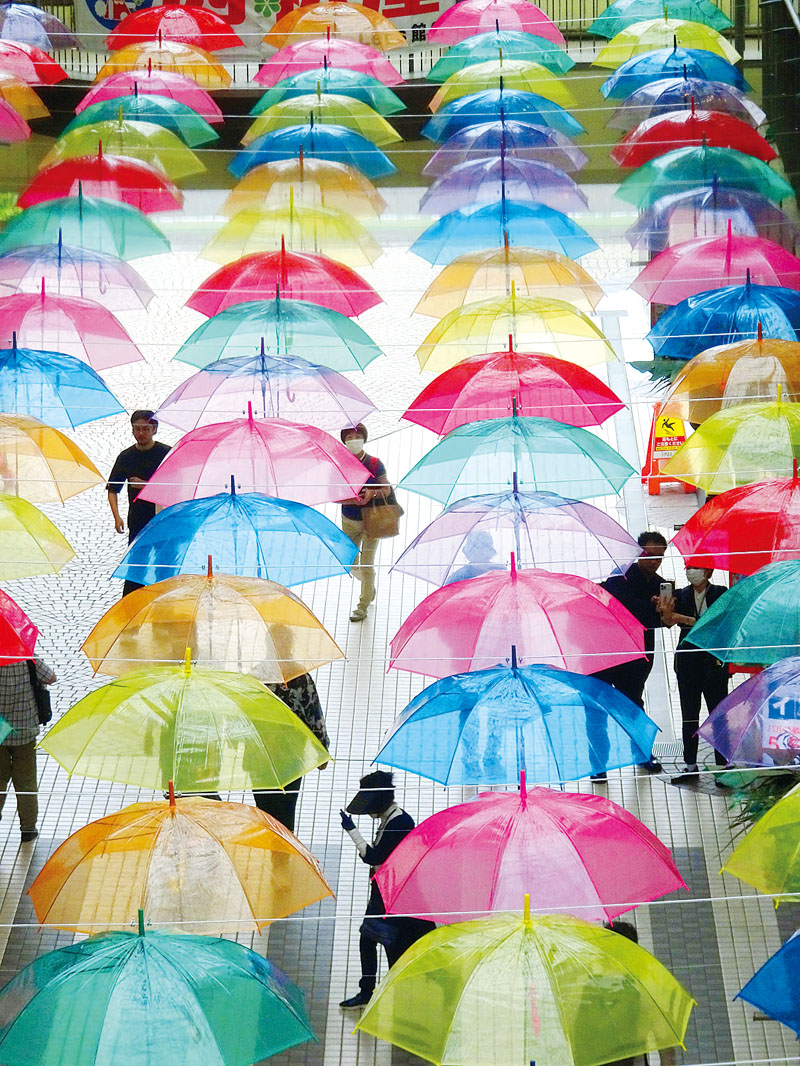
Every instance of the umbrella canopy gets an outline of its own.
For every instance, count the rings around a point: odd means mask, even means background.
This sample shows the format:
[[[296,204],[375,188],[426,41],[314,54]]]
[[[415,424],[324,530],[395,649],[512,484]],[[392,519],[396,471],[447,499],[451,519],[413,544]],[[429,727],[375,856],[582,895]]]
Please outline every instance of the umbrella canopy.
[[[9,580],[56,573],[75,556],[74,550],[50,519],[32,504],[19,496],[0,494],[0,580]]]
[[[667,152],[692,145],[704,145],[734,149],[767,163],[776,158],[778,154],[751,125],[728,113],[690,108],[678,110],[645,119],[610,151],[612,159],[622,167],[638,167]]]
[[[310,355],[332,369],[340,371],[363,369],[381,353],[361,327],[346,316],[307,301],[278,299],[270,301],[252,301],[235,305],[220,312],[198,327],[177,352],[175,358],[199,368],[207,368],[210,363],[229,357],[254,357],[263,349],[276,356]]]
[[[201,930],[207,936],[223,936],[258,930],[269,923],[333,894],[315,858],[287,828],[254,807],[200,797],[175,797],[171,790],[169,799],[135,803],[81,828],[59,846],[34,880],[29,891],[38,919],[49,926],[91,933],[101,921],[108,928],[129,929],[131,915],[141,907],[153,923],[177,926],[178,932]],[[113,878],[114,893],[106,891]],[[178,925],[188,918],[190,927]]]
[[[53,15],[33,5],[11,2],[0,5],[0,34],[2,38],[34,46],[45,51],[80,47],[79,41],[62,21]]]
[[[533,201],[560,212],[582,212],[588,210],[588,202],[582,189],[561,169],[548,163],[505,155],[501,158],[470,160],[457,165],[447,174],[437,179],[420,200],[420,211],[426,214],[444,215],[456,208],[466,208],[477,203],[499,201],[504,191],[510,201]]]
[[[34,648],[39,635],[39,630],[18,604],[4,591],[0,589],[0,652],[4,665],[17,661],[34,658]],[[7,725],[4,719],[0,719],[3,725]],[[9,731],[5,730],[5,737]]]
[[[375,875],[387,913],[417,914],[444,925],[483,917],[489,912],[514,911],[520,897],[529,892],[534,908],[549,914],[578,912],[586,921],[609,921],[642,902],[655,899],[686,886],[667,847],[638,819],[602,796],[553,791],[545,787],[526,791],[523,775],[520,793],[489,792],[426,818],[405,837]],[[482,672],[492,700],[488,674],[495,674],[500,688],[513,685],[507,668]],[[524,668],[518,674],[538,682],[535,667],[528,676]],[[615,863],[608,863],[608,854],[614,854]]]
[[[301,150],[304,155],[348,164],[358,169],[366,177],[371,179],[388,176],[396,171],[396,167],[381,149],[361,135],[343,126],[332,124],[315,125],[312,114],[305,124],[291,125],[260,136],[246,148],[237,153],[228,168],[235,177],[240,178],[249,170],[258,165],[288,158],[296,158]]]
[[[511,245],[526,245],[558,252],[575,259],[596,250],[599,246],[585,230],[566,215],[543,204],[503,198],[492,202],[457,209],[448,213],[427,228],[416,240],[410,250],[434,265],[447,264],[462,253],[503,244],[506,237]]]
[[[174,1040],[187,1048],[186,1066],[215,1061],[222,1066],[242,1066],[313,1038],[300,991],[263,957],[231,940],[145,931],[143,915],[139,910],[139,932],[101,933],[84,941],[40,956],[12,979],[0,993],[6,1023],[0,1037],[0,1053],[9,1064],[63,1055],[75,1066],[93,1066],[105,1047],[123,1047],[130,1063],[150,1061]]]
[[[24,80],[5,70],[0,69],[0,99],[14,108],[23,119],[29,120],[35,118],[49,117],[50,112],[35,91]]]
[[[779,401],[739,404],[725,409],[707,419],[684,444],[679,447],[663,468],[671,476],[703,488],[708,493],[717,493],[765,479],[791,476],[800,454],[800,404]]]
[[[206,89],[227,88],[231,82],[231,75],[210,53],[202,49],[176,41],[164,40],[149,40],[144,42],[127,45],[113,53],[100,70],[94,80],[97,85],[110,76],[139,70],[177,73],[191,79],[199,86]]]
[[[320,66],[283,79],[267,90],[251,110],[251,115],[259,115],[273,105],[283,100],[318,92],[338,94],[360,100],[384,116],[406,110],[406,106],[396,93],[369,74],[343,68]]]
[[[4,493],[19,495],[36,503],[63,503],[69,498],[106,481],[81,449],[64,434],[26,415],[0,415],[0,454],[3,458],[0,468],[0,484]]]
[[[319,67],[342,68],[369,75],[388,87],[403,84],[403,77],[381,52],[369,46],[341,38],[306,40],[281,49],[263,64],[253,79],[257,85],[272,86],[285,79]]]
[[[401,137],[386,119],[368,105],[350,96],[334,94],[322,95],[321,91],[292,97],[269,106],[258,115],[242,139],[243,144],[248,145],[261,136],[279,129],[308,124],[342,126],[359,134],[373,144],[381,146],[401,141]]]
[[[718,31],[703,23],[682,19],[665,17],[660,17],[642,21],[638,20],[619,32],[602,48],[593,61],[593,66],[615,69],[627,61],[642,54],[651,54],[656,51],[666,49],[670,44],[675,49],[700,50],[713,54],[733,64],[742,58],[736,50]]]
[[[565,39],[556,25],[543,11],[529,0],[461,0],[467,7],[453,5],[439,15],[427,33],[427,38],[432,44],[456,44],[483,32],[494,30],[510,30],[529,33],[566,47]]]
[[[635,90],[618,107],[607,128],[631,130],[647,119],[675,111],[682,111],[691,106],[692,98],[696,107],[709,111],[730,114],[757,128],[766,120],[766,114],[756,103],[741,90],[724,82],[709,80],[705,78],[676,76],[658,79]]]
[[[82,126],[119,119],[136,120],[161,126],[169,130],[190,148],[213,143],[219,139],[219,135],[207,121],[187,105],[173,98],[145,93],[139,95],[138,86],[134,85],[134,94],[101,100],[81,110],[62,132],[67,133]]]
[[[217,570],[241,576],[265,578],[285,587],[347,573],[357,554],[356,546],[334,523],[311,507],[254,493],[236,493],[232,486],[232,492],[176,504],[157,514],[135,540],[114,573],[115,577],[128,579],[143,585],[150,585],[181,574],[203,573],[206,569],[208,556],[212,556]]]
[[[207,92],[192,79],[171,71],[154,69],[152,62],[146,69],[136,69],[111,75],[89,89],[75,108],[76,114],[98,102],[129,96],[133,94],[152,94],[173,99],[188,106],[213,126],[224,122],[222,111]]]
[[[549,491],[522,492],[513,488],[511,491],[470,497],[451,504],[411,542],[394,565],[394,569],[439,586],[477,576],[492,569],[503,569],[512,552],[521,568],[538,568],[561,573],[568,571],[594,581],[601,581],[614,571],[624,572],[641,554],[638,544],[621,526],[603,511],[584,501],[569,499]]]
[[[567,137],[573,137],[585,132],[583,126],[561,105],[535,92],[504,87],[486,89],[458,97],[443,106],[423,127],[422,135],[430,140],[444,141],[468,127],[487,121],[515,121],[551,128]]]
[[[383,51],[405,46],[406,38],[385,15],[362,4],[349,3],[344,0],[325,0],[301,5],[279,18],[263,39],[266,43],[278,49],[318,37],[325,37],[326,41],[341,39],[352,41]]]
[[[48,201],[80,195],[103,201],[114,201],[123,203],[143,213],[180,210],[183,205],[183,194],[165,174],[160,165],[126,155],[107,155],[99,148],[95,154],[67,158],[44,167],[30,182],[20,195],[17,202],[21,207],[26,208]]]
[[[772,807],[766,811],[740,842],[724,864],[723,870],[734,875],[764,893],[773,895],[776,903],[794,901],[800,889],[800,786],[796,786]],[[793,662],[793,675],[797,673],[797,663]],[[789,695],[783,688],[780,695]]]
[[[587,32],[605,38],[611,38],[636,23],[646,20],[658,20],[664,16],[664,4],[659,0],[615,0],[589,26]],[[732,23],[722,10],[709,0],[671,0],[668,6],[670,18],[705,24],[718,31],[722,31],[731,27]]]
[[[551,419],[575,426],[598,426],[624,408],[624,404],[605,384],[587,370],[573,363],[538,353],[517,352],[509,342],[508,350],[467,358],[439,375],[422,390],[402,416],[407,420],[423,426],[441,435],[469,422],[507,417],[514,411],[519,415]]]
[[[241,46],[243,42],[224,19],[210,10],[195,6],[185,7],[174,2],[156,7],[131,12],[120,21],[106,39],[107,48],[117,50],[133,43],[175,41],[213,52]]]
[[[604,97],[623,100],[642,87],[669,77],[681,77],[702,79],[729,84],[742,91],[749,91],[750,87],[737,67],[718,55],[703,49],[668,47],[634,56],[621,65],[601,86],[600,90]]]
[[[501,146],[505,145],[507,157],[544,162],[572,173],[576,172],[584,166],[588,158],[580,149],[571,144],[564,134],[548,126],[533,124],[538,116],[546,123],[548,116],[539,116],[538,112],[530,117],[531,121],[519,121],[512,119],[496,119],[465,126],[454,133],[433,153],[423,169],[423,174],[436,177],[446,176],[451,168],[465,162],[497,158]],[[466,123],[468,117],[463,113],[460,118]],[[438,115],[433,118],[438,121]]]
[[[209,573],[205,575],[181,575],[131,593],[111,606],[95,626],[81,647],[96,672],[120,676],[147,663],[181,662],[188,646],[197,660],[224,670],[254,670],[265,684],[283,683],[344,656],[340,648],[305,604],[288,589],[267,580]]]
[[[11,104],[4,100],[0,99],[0,143],[17,143],[28,140],[31,135],[30,127],[23,117],[19,114]]]
[[[525,914],[504,914],[439,928],[415,943],[392,969],[355,1028],[398,1045],[434,1063],[452,1062],[457,1054],[464,1066],[491,1066],[527,1062],[588,1064],[633,1056],[682,1043],[694,1000],[656,959],[626,937],[568,915],[530,917],[526,898]],[[424,1009],[433,1001],[441,1007],[429,1017]]]
[[[445,105],[457,99],[490,89],[523,91],[535,93],[547,100],[551,101],[566,109],[577,107],[577,101],[564,80],[539,63],[515,59],[495,59],[468,66],[450,75],[439,88],[430,102],[430,110],[436,112]]]
[[[42,49],[32,45],[7,39],[0,39],[0,69],[31,85],[50,85],[59,83],[68,77],[66,71]]]
[[[386,202],[376,188],[356,167],[333,160],[308,157],[301,150],[299,157],[276,160],[253,167],[240,179],[223,204],[220,213],[232,218],[238,211],[248,208],[285,206],[289,201],[300,206],[330,208],[357,217],[379,217],[387,207]]]
[[[280,419],[253,419],[251,406],[248,417],[202,427],[186,434],[173,448],[139,496],[161,506],[216,494],[228,486],[231,474],[235,474],[241,491],[254,491],[311,505],[347,499],[357,495],[369,475],[364,466],[338,441],[321,429]]]
[[[448,313],[431,331],[416,353],[421,368],[438,373],[453,366],[463,358],[496,350],[512,336],[517,347],[559,357],[583,366],[616,360],[616,354],[603,334],[587,317],[571,305],[559,300],[516,296],[513,283],[511,295],[467,304]]]
[[[776,1019],[800,1036],[800,1004],[798,1000],[796,978],[797,968],[800,963],[800,938],[795,934],[757,971],[736,996],[746,1001],[771,1018]]]
[[[427,75],[427,80],[440,83],[445,81],[453,74],[467,67],[487,61],[503,58],[535,62],[554,73],[564,74],[574,66],[574,62],[562,47],[539,36],[524,32],[497,29],[477,34],[452,46],[434,65]]]
[[[236,357],[216,360],[178,386],[158,409],[159,419],[184,431],[235,417],[247,411],[249,403],[260,417],[285,417],[292,421],[309,420],[320,428],[335,431],[356,425],[375,411],[375,407],[366,395],[349,380],[334,370],[290,355],[277,356],[261,353],[255,356]]]
[[[543,418],[513,416],[463,425],[446,434],[401,480],[400,486],[444,504],[506,485],[511,487],[515,474],[520,487],[540,490],[561,491],[582,499],[618,493],[633,471],[629,463],[600,438],[584,429]]]
[[[604,292],[581,265],[559,253],[524,247],[510,248],[506,243],[501,247],[467,254],[457,257],[441,271],[428,287],[415,308],[416,313],[440,318],[462,306],[492,297],[510,296],[512,286],[521,297],[554,297],[590,315],[602,298]]]
[[[440,678],[465,671],[480,670],[504,660],[513,644],[525,663],[539,663],[588,674],[643,657],[643,626],[613,597],[601,587],[579,576],[536,570],[517,571],[512,558],[511,572],[496,571],[439,588],[417,605],[392,638],[390,667]]]

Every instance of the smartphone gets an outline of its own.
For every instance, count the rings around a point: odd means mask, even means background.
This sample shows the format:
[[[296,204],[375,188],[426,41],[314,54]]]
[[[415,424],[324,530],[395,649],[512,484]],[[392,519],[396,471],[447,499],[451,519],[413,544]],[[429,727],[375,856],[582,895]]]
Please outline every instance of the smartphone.
[[[667,604],[673,597],[673,583],[670,581],[665,581],[660,584],[659,597],[660,604]]]

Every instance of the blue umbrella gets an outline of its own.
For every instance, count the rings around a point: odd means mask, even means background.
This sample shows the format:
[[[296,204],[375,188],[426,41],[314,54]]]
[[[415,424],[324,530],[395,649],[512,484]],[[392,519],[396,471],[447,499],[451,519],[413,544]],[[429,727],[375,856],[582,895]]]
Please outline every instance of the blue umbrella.
[[[444,176],[455,166],[465,162],[496,158],[504,142],[508,156],[547,163],[575,173],[586,164],[589,158],[564,135],[551,127],[535,125],[531,122],[497,118],[491,121],[465,127],[447,139],[433,154],[423,169],[423,175]]]
[[[213,557],[215,570],[238,576],[263,578],[288,586],[348,573],[359,549],[330,519],[311,507],[296,502],[268,497],[258,493],[236,493],[232,475],[231,492],[174,504],[156,515],[136,538],[114,573],[117,577],[148,585],[182,574],[205,573],[209,556]]]
[[[623,99],[649,83],[661,78],[681,76],[723,82],[744,91],[751,89],[739,70],[725,59],[711,52],[699,49],[667,48],[636,55],[622,64],[617,69],[601,86],[601,92],[605,98]]]
[[[506,232],[510,244],[551,250],[575,259],[597,249],[597,244],[580,226],[564,214],[542,204],[529,203],[502,198],[498,201],[452,211],[427,228],[413,244],[411,250],[434,265],[449,263],[458,256],[472,250],[503,246]]]
[[[88,364],[68,354],[18,348],[14,331],[12,348],[0,350],[0,410],[30,416],[56,428],[71,428],[84,423],[121,413],[124,409],[108,389],[102,379]]]
[[[800,1036],[800,983],[797,978],[800,971],[800,937],[796,932],[755,974],[734,998],[740,998],[751,1004],[768,1016],[781,1022]]]
[[[396,172],[396,167],[381,149],[359,134],[342,126],[331,124],[316,125],[312,123],[286,127],[263,135],[255,140],[246,148],[238,152],[229,166],[229,170],[235,177],[240,178],[251,169],[261,164],[297,157],[301,149],[305,156],[330,160],[354,166],[369,179],[384,177]]]
[[[551,41],[529,33],[502,29],[496,29],[488,32],[476,34],[452,46],[436,63],[426,76],[428,81],[442,83],[453,74],[471,65],[491,60],[506,59],[516,59],[536,62],[555,73],[564,74],[576,64],[564,49]]]
[[[517,781],[523,769],[529,782],[542,783],[574,780],[606,770],[648,761],[658,728],[639,706],[601,680],[543,665],[517,666],[514,648],[510,664],[449,676],[425,688],[401,713],[375,760],[448,785],[496,785]]]
[[[576,136],[585,132],[581,124],[559,105],[535,93],[497,88],[463,96],[445,105],[427,122],[422,131],[423,136],[434,141],[444,141],[466,127],[492,120],[502,119],[528,122],[540,126],[548,126],[569,137]]]
[[[305,71],[281,80],[267,90],[251,110],[249,114],[258,116],[271,106],[285,99],[316,92],[318,85],[321,92],[343,95],[362,101],[381,115],[387,115],[406,110],[406,106],[392,90],[370,75],[345,68],[321,67]]]

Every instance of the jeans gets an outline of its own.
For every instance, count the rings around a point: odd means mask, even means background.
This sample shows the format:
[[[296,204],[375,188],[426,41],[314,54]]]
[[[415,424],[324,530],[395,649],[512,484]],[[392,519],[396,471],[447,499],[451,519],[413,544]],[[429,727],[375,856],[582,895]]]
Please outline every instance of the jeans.
[[[361,583],[361,590],[358,605],[360,609],[366,609],[375,597],[376,579],[374,564],[379,540],[366,537],[363,531],[363,522],[342,516],[342,530],[359,549],[359,553],[351,570],[351,575]]]
[[[35,831],[38,813],[36,753],[36,741],[34,740],[22,745],[0,745],[0,812],[4,805],[9,781],[13,782],[21,832]]]

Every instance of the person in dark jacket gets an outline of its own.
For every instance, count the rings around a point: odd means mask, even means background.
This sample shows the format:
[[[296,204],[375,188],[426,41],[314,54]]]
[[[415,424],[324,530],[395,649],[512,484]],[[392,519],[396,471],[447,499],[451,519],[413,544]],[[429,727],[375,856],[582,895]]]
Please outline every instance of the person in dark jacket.
[[[396,804],[392,773],[384,771],[376,771],[361,778],[359,792],[340,813],[342,827],[354,842],[360,857],[370,868],[370,893],[364,919],[360,928],[361,976],[358,993],[340,1002],[340,1006],[345,1009],[360,1008],[369,1002],[377,982],[378,955],[377,944],[383,943],[389,966],[393,965],[414,942],[435,927],[434,923],[415,918],[401,917],[378,917],[386,914],[384,903],[374,877],[378,869],[416,825],[410,815]],[[367,814],[378,823],[372,844],[367,844],[349,814]]]

